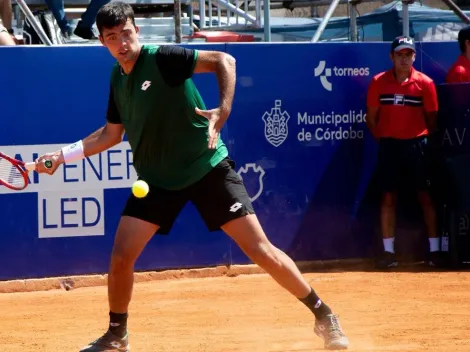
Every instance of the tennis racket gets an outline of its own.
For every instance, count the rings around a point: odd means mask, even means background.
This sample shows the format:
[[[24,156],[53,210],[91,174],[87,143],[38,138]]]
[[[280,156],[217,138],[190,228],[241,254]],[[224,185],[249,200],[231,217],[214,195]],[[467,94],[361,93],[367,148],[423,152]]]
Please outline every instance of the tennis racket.
[[[34,162],[24,162],[13,158],[0,152],[0,183],[10,189],[15,190],[23,190],[29,185],[28,172],[33,171],[37,168]],[[52,164],[51,160],[46,160],[44,163],[46,168],[51,168]]]

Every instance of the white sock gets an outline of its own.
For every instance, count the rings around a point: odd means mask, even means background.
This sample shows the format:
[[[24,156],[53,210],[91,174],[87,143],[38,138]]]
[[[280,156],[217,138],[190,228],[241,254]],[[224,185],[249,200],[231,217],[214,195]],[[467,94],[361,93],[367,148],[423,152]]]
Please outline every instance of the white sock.
[[[430,248],[430,252],[435,252],[439,251],[439,238],[429,238]]]
[[[384,240],[383,238],[384,250],[387,252],[394,253],[394,242],[395,238],[385,238]]]

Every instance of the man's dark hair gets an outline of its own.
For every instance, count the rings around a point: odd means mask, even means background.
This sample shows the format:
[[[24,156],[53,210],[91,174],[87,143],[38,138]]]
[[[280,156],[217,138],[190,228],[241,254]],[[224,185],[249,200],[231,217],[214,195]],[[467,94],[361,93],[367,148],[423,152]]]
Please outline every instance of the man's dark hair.
[[[466,41],[469,40],[470,40],[470,26],[468,26],[463,28],[459,31],[458,36],[459,47],[462,54],[465,53],[466,49]]]
[[[132,8],[129,4],[121,2],[111,2],[101,7],[97,15],[96,20],[96,24],[98,28],[100,34],[102,34],[103,29],[109,29],[125,23],[130,19],[135,27],[135,21],[134,12]]]

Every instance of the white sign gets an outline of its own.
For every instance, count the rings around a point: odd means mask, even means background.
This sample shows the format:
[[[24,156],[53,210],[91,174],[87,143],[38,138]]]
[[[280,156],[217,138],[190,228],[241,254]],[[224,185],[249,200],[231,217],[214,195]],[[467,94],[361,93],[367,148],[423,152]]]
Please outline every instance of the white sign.
[[[56,170],[55,175],[40,174],[33,172],[29,173],[30,185],[22,191],[13,191],[0,185],[0,194],[29,193],[38,193],[38,238],[88,236],[103,236],[105,207],[104,200],[104,189],[127,188],[138,178],[132,163],[132,153],[128,142],[122,142],[108,150],[75,163],[64,164]],[[27,145],[23,146],[2,146],[2,152],[17,159],[25,161],[34,161],[38,156],[48,152],[59,150],[64,145]]]

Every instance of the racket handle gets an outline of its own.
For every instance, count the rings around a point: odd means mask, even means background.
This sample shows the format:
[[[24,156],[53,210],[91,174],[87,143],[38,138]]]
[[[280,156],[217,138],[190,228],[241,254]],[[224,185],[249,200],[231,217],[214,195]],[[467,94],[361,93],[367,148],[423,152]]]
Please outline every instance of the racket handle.
[[[29,162],[24,164],[25,168],[29,171],[35,171],[36,169],[36,163],[34,162]],[[52,168],[52,161],[48,159],[44,161],[44,166],[48,169]]]
[[[35,162],[26,162],[28,163],[24,163],[26,164],[24,165],[27,170],[29,171],[33,171],[36,169],[36,165]]]

